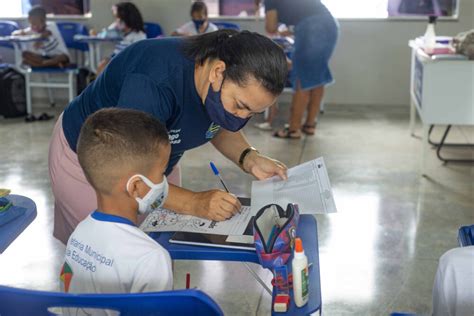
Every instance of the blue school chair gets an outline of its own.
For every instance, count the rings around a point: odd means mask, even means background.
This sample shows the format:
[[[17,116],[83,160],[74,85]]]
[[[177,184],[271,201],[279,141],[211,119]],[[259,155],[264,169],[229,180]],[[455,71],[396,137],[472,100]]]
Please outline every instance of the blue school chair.
[[[0,36],[7,36],[11,35],[11,33],[19,29],[19,27],[17,23],[13,21],[0,21]],[[9,43],[0,43],[1,48],[2,47],[6,47],[12,49],[13,49],[13,45]]]
[[[29,290],[0,286],[0,315],[34,315],[38,316],[47,315],[58,315],[53,312],[52,308],[71,307],[105,309],[110,309],[119,311],[121,316],[144,315],[213,315],[220,316],[224,314],[215,301],[202,291],[193,289],[158,292],[123,294],[71,294],[55,292],[49,292]]]
[[[463,247],[470,246],[474,245],[474,225],[469,225],[471,226],[464,226],[460,227],[458,234],[458,241],[460,246]]]
[[[229,29],[233,30],[240,31],[240,26],[234,23],[221,21],[213,21],[211,22],[219,28],[217,29]]]
[[[147,38],[157,38],[155,37],[163,36],[164,34],[160,25],[156,23],[146,22],[144,23],[144,27]]]
[[[36,87],[48,88],[48,95],[52,106],[55,105],[51,88],[68,89],[68,99],[70,103],[75,96],[75,89],[74,80],[79,68],[77,64],[72,63],[64,68],[53,67],[39,68],[32,68],[25,71],[24,70],[26,87],[27,109],[28,115],[32,115],[32,111],[31,88]],[[75,42],[73,38],[75,34],[88,35],[88,31],[85,25],[74,22],[57,22],[56,24],[64,40],[66,47],[70,50],[74,50],[76,54],[75,60],[78,61],[78,53],[81,53],[82,57],[82,61],[84,61],[84,54],[88,49],[87,44]],[[56,75],[59,74],[67,74],[67,81],[55,82],[50,81],[50,75]],[[31,81],[31,73],[38,73],[46,75],[46,81]]]

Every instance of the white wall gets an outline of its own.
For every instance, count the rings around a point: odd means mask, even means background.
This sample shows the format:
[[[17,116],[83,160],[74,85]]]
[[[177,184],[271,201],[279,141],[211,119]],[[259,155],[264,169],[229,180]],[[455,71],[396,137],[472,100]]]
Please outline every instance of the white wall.
[[[423,34],[426,27],[426,21],[353,20],[341,20],[340,25],[341,35],[331,64],[336,83],[327,89],[326,102],[336,104],[402,105],[409,103],[409,64],[410,52],[407,45],[408,40]],[[144,16],[145,21],[156,22],[160,23],[164,30],[168,34],[181,24],[189,19],[190,0],[134,0]],[[460,32],[474,28],[474,0],[460,0],[459,20],[455,21],[439,21],[436,29],[438,35],[454,35]],[[93,17],[85,23],[99,30],[111,23],[112,19],[110,8],[118,0],[92,0],[92,7]],[[245,20],[232,22],[240,24],[242,28],[264,33],[263,21]]]

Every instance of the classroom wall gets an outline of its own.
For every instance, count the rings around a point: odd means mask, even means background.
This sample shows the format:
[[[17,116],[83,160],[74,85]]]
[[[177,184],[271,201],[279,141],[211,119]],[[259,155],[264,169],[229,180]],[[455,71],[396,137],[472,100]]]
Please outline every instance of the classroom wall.
[[[332,104],[345,104],[394,105],[408,105],[409,99],[410,50],[407,41],[423,34],[426,28],[426,21],[350,20],[340,20],[340,39],[331,63],[333,73],[336,83],[327,89],[326,102]],[[189,6],[190,0],[135,0],[134,2],[139,6],[146,21],[158,21],[168,34],[183,22],[189,19]],[[460,32],[474,28],[474,0],[460,0],[459,20],[455,21],[440,21],[436,27],[437,35],[454,35]],[[93,17],[90,22],[94,25],[106,26],[110,19],[110,7],[115,1],[105,1],[93,0]],[[264,21],[249,20],[233,20],[243,28],[264,33]]]
[[[409,105],[409,91],[410,51],[408,45],[408,40],[423,34],[426,27],[426,21],[366,20],[339,20],[341,35],[331,65],[336,83],[328,88],[325,100],[330,104],[339,104],[398,105]],[[145,21],[154,21],[160,23],[167,35],[178,26],[189,19],[190,0],[134,0],[144,16]],[[453,21],[440,21],[436,27],[437,35],[454,35],[460,32],[474,28],[474,0],[460,0],[459,20]],[[110,7],[117,1],[111,0],[92,0],[92,7],[93,17],[85,22],[99,30],[112,22]],[[247,20],[235,20],[234,23],[240,24],[242,28],[260,32],[264,32],[264,22],[253,19]]]

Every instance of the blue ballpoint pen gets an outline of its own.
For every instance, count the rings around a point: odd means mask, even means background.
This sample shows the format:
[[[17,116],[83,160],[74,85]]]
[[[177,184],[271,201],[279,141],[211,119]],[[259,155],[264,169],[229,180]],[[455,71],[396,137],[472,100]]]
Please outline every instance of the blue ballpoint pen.
[[[214,174],[218,177],[219,177],[221,183],[227,192],[230,193],[229,189],[228,189],[223,180],[220,174],[218,169],[217,168],[212,161],[211,163],[210,161],[210,166],[213,171]]]

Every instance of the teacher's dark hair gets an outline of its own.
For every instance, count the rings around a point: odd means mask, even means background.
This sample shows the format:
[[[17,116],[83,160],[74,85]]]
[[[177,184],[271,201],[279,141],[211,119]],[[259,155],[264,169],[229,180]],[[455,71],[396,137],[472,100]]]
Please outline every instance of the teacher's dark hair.
[[[287,75],[287,68],[286,57],[282,49],[270,39],[257,33],[246,31],[239,32],[234,30],[226,30],[226,29],[187,38],[184,42],[183,47],[184,55],[191,59],[194,59],[197,64],[202,65],[208,60],[220,59],[226,64],[225,77],[236,83],[240,86],[244,87],[249,79],[254,78],[263,85],[265,89],[274,95],[279,95],[283,90]]]
[[[117,11],[117,16],[131,29],[136,32],[141,31],[145,32],[144,28],[144,24],[142,16],[139,10],[133,3],[129,2],[121,2],[114,5]]]

